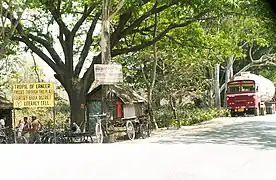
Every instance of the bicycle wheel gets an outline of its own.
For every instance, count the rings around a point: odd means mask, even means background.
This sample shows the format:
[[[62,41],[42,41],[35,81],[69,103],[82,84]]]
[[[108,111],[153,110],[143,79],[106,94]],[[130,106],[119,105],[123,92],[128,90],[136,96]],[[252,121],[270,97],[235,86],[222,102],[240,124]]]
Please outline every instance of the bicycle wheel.
[[[34,144],[42,144],[41,138],[39,137],[35,139]]]
[[[142,137],[144,140],[148,135],[148,133],[146,124],[142,123],[142,125],[141,123],[139,127],[139,131],[140,137]]]
[[[0,137],[0,144],[7,144],[7,142],[4,137]]]
[[[95,131],[97,142],[98,143],[103,143],[103,135],[102,128],[100,123],[96,123]]]
[[[16,142],[19,144],[28,144],[28,143],[27,139],[23,136],[18,137],[16,138]]]

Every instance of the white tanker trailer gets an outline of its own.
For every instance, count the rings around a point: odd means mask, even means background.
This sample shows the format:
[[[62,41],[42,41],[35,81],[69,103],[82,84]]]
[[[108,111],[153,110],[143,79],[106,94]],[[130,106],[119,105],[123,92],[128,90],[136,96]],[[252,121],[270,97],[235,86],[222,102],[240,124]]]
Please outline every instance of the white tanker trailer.
[[[275,114],[275,102],[272,100],[275,95],[275,87],[273,83],[269,80],[259,75],[256,75],[249,72],[245,72],[236,77],[231,81],[227,83],[227,106],[231,111],[232,116],[237,115],[243,113],[259,115],[260,114],[265,115],[266,113]]]

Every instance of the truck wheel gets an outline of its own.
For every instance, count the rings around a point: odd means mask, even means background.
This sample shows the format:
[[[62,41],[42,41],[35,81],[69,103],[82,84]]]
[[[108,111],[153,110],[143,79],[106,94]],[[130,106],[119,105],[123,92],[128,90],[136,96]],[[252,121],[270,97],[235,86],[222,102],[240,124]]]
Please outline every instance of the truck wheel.
[[[230,115],[231,113],[231,117],[235,117],[235,115],[236,115],[234,111],[231,111]]]
[[[275,112],[275,105],[273,105],[275,104],[271,105],[271,114],[274,114]]]
[[[260,110],[258,109],[254,109],[254,114],[255,116],[259,116],[260,114]]]

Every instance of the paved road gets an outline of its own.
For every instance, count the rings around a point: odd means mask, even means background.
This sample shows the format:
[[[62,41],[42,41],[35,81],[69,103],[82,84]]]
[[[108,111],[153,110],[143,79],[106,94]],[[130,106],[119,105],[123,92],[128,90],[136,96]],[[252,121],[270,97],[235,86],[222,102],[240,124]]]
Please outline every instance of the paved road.
[[[137,140],[132,142],[128,142],[109,144],[56,145],[1,145],[0,178],[5,179],[51,180],[58,179],[75,180],[79,179],[84,180],[89,180],[93,179],[102,180],[122,180],[127,179],[136,180],[176,180],[180,179],[187,180],[258,180],[262,179],[267,180],[276,180],[276,116],[269,115],[264,117],[226,118],[214,120],[199,126],[189,127],[176,131],[157,131],[153,137],[143,140]]]
[[[268,116],[251,117],[247,117],[225,118],[217,119],[207,122],[203,124],[190,127],[184,127],[180,130],[160,130],[159,132],[155,132],[153,137],[143,140],[130,141],[122,142],[120,143],[140,143],[175,144],[208,144],[235,145],[249,147],[262,150],[269,149],[276,149],[276,115],[266,115]]]

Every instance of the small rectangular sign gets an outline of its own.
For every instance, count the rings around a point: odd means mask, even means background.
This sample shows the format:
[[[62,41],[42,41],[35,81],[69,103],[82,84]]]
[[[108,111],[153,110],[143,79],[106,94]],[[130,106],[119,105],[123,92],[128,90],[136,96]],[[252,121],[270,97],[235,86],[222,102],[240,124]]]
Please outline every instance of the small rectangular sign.
[[[122,82],[123,80],[122,65],[114,64],[95,64],[94,67],[95,77],[95,81],[99,84],[115,84],[119,82]]]

